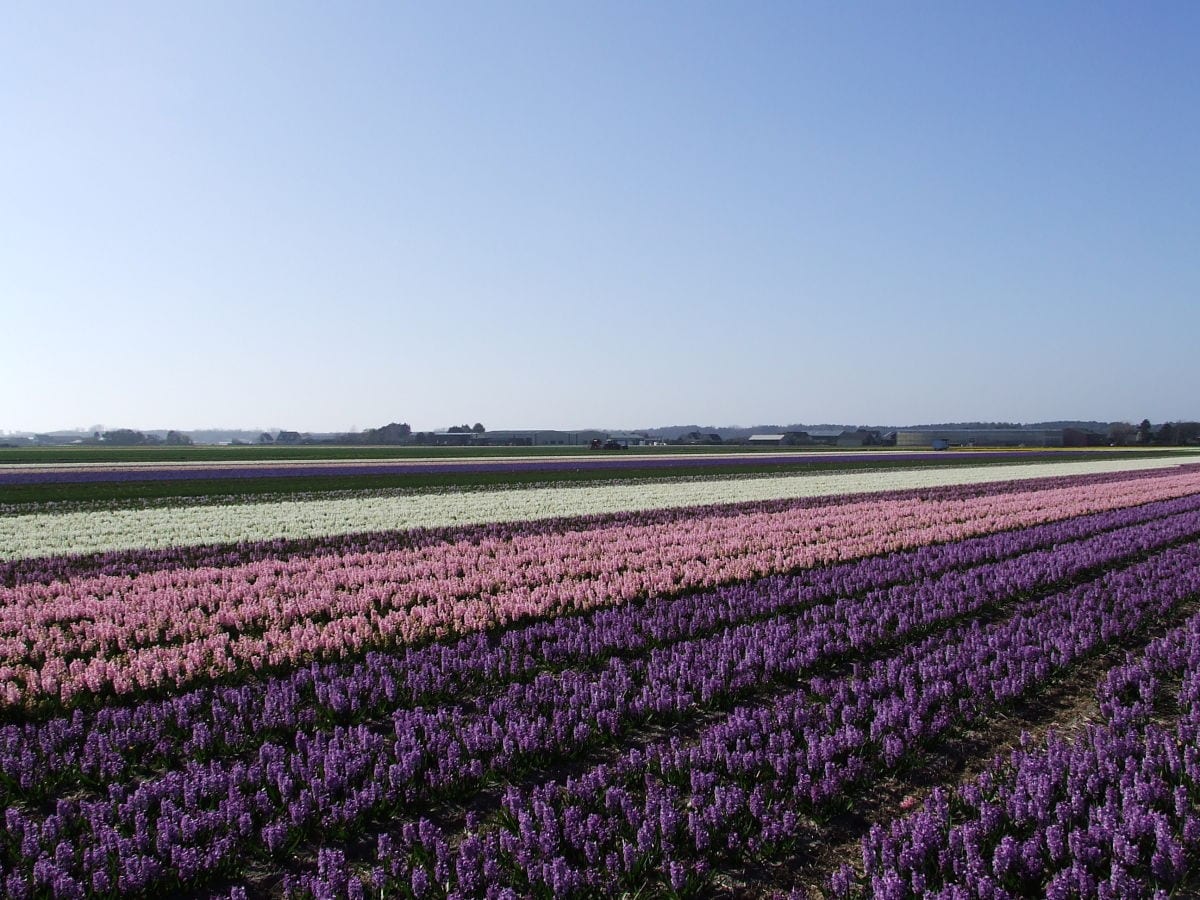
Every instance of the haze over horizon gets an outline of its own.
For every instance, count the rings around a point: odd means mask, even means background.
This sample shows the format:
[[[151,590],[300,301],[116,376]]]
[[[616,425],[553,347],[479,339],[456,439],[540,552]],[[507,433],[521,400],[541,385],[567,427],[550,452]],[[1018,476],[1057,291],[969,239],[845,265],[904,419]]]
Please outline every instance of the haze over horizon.
[[[1193,52],[1200,39],[1198,4],[792,5],[424,5],[336,8],[314,3],[235,5],[180,3],[10,5],[0,35],[0,115],[7,139],[0,143],[0,430],[52,431],[83,422],[147,429],[213,421],[331,433],[407,420],[416,431],[481,420],[489,428],[648,427],[645,423],[892,422],[1199,419],[1196,335],[1200,333],[1200,85]]]
[[[691,423],[667,423],[648,425],[635,425],[604,423],[577,424],[568,426],[539,426],[517,427],[499,423],[485,430],[489,432],[525,430],[552,431],[578,431],[645,432],[692,428],[710,429],[720,431],[744,431],[757,428],[776,429],[787,427],[822,428],[889,428],[912,429],[938,427],[948,425],[967,425],[982,422],[993,424],[992,420],[962,420],[958,422],[795,422],[777,421],[741,424]],[[202,426],[194,428],[161,426],[138,426],[125,423],[114,425],[104,424],[49,429],[38,432],[44,434],[92,433],[124,428],[150,433],[177,431],[183,434],[199,434],[215,432],[240,433],[268,432],[272,434],[281,430],[297,431],[302,434],[326,435],[340,432],[287,426],[283,429],[276,425],[266,426]],[[1138,423],[1134,420],[1088,420],[1076,418],[1060,418],[1049,420],[1018,422],[993,422],[1002,426],[1018,426],[1033,427],[1056,422],[1092,422],[1100,425],[1126,422],[1132,426]],[[439,432],[453,426],[443,425],[412,428],[413,432]],[[0,436],[35,433],[27,429],[21,430],[0,428]],[[354,427],[344,433],[359,433],[366,429]]]

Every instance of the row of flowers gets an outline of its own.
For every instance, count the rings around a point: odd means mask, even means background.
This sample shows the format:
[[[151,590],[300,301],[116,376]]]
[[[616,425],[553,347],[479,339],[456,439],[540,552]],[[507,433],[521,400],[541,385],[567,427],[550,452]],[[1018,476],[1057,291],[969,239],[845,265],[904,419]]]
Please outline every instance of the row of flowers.
[[[387,552],[270,559],[229,568],[168,570],[130,577],[103,576],[0,588],[0,703],[10,706],[48,701],[68,703],[107,692],[119,694],[184,686],[202,678],[291,666],[313,658],[329,658],[510,625],[521,620],[613,605],[639,597],[670,594],[1185,495],[1200,490],[1200,471],[1174,475],[953,500],[893,499],[684,519],[667,526],[628,524],[562,532],[537,529],[502,540],[438,542]]]
[[[721,518],[748,512],[841,505],[877,499],[959,500],[985,495],[996,496],[1030,490],[1104,485],[1133,478],[1160,478],[1200,469],[1199,465],[1124,472],[1067,475],[1000,482],[925,487],[896,491],[765,500],[636,511],[432,528],[403,529],[307,537],[117,550],[83,554],[32,557],[0,561],[0,585],[12,586],[96,575],[128,576],[176,568],[225,567],[269,559],[279,560],[299,556],[356,554],[367,552],[381,552],[445,542],[504,540],[523,534],[559,532],[609,526],[646,524],[667,525],[689,519]],[[364,499],[368,493],[322,493],[325,499]],[[204,499],[205,505],[220,505],[221,496]]]
[[[1039,683],[1102,641],[1118,639],[1200,589],[1200,545],[1158,550],[1200,533],[1200,513],[1191,510],[923,581],[734,627],[588,670],[573,669],[517,683],[476,703],[397,710],[377,724],[292,730],[286,741],[266,741],[246,752],[108,786],[94,797],[58,801],[53,813],[35,814],[10,806],[5,820],[6,888],[14,897],[37,885],[54,893],[166,890],[239,868],[246,859],[288,854],[298,839],[356,834],[375,815],[512,772],[542,758],[561,758],[603,739],[621,739],[630,724],[653,717],[679,718],[775,684],[790,684],[813,667],[916,637],[932,627],[933,635],[906,647],[894,658],[839,677],[815,677],[758,707],[741,707],[702,730],[698,742],[668,740],[589,771],[581,780],[506,793],[503,816],[453,848],[448,835],[423,848],[382,840],[378,872],[416,890],[424,879],[445,882],[444,857],[455,854],[449,873],[465,895],[539,876],[556,893],[586,886],[603,887],[663,864],[674,885],[679,865],[698,875],[710,856],[767,846],[799,828],[795,804],[823,804],[873,766],[893,764],[909,749],[948,726],[950,718],[977,714]],[[1056,595],[1019,603],[1014,616],[990,626],[952,624],[958,618],[1150,553],[1148,558]],[[774,581],[782,605],[791,591],[786,580]]]
[[[1104,719],[1069,741],[1051,734],[1041,746],[1029,742],[956,791],[937,789],[919,812],[884,827],[876,826],[862,842],[864,873],[847,866],[835,874],[832,887],[836,896],[871,896],[893,900],[925,896],[952,897],[1022,896],[1061,899],[1083,896],[1112,900],[1169,895],[1195,867],[1200,847],[1200,614],[1148,646],[1140,658],[1114,668],[1100,684],[1096,695]]]
[[[116,550],[317,537],[328,535],[481,524],[791,498],[879,492],[946,485],[1000,482],[1058,475],[1148,470],[1178,467],[1177,458],[1137,458],[1133,459],[907,469],[834,474],[636,484],[618,484],[309,501],[59,513],[41,513],[0,517],[0,559],[94,553]]]
[[[766,704],[739,707],[689,740],[675,737],[630,750],[575,777],[505,791],[498,814],[483,819],[469,816],[464,833],[423,820],[378,832],[374,859],[351,867],[336,850],[324,852],[317,870],[287,878],[288,890],[295,895],[345,896],[372,890],[415,896],[510,897],[541,893],[562,897],[642,889],[653,883],[677,893],[702,893],[714,863],[784,853],[798,841],[819,836],[810,816],[836,810],[848,790],[911,758],[923,745],[1027,695],[1104,646],[1139,633],[1200,591],[1200,546],[1192,542],[1091,582],[1020,605],[1011,616],[985,625],[977,621],[943,630],[885,659],[838,676],[812,678]]]
[[[668,697],[707,704],[736,690],[753,690],[769,674],[756,659],[761,646],[790,646],[788,661],[853,652],[953,615],[961,615],[1179,539],[1200,525],[1200,497],[1192,497],[827,567],[795,576],[781,577],[525,625],[504,632],[493,642],[478,634],[449,645],[433,644],[396,654],[370,654],[363,662],[318,665],[238,686],[207,686],[164,699],[0,727],[0,805],[19,799],[44,801],[55,794],[183,766],[189,761],[243,754],[269,740],[286,741],[296,734],[371,722],[412,707],[460,704],[487,709],[496,698],[519,695],[534,680],[539,691],[557,690],[568,708],[577,685],[590,684],[579,672],[608,671],[631,691],[675,685]],[[623,715],[647,702],[609,693],[607,721],[624,728]],[[732,648],[746,657],[732,674],[712,663]],[[586,717],[549,731],[574,734]],[[650,677],[665,660],[691,659],[682,673],[674,662]],[[513,730],[511,721],[489,727],[489,733]]]

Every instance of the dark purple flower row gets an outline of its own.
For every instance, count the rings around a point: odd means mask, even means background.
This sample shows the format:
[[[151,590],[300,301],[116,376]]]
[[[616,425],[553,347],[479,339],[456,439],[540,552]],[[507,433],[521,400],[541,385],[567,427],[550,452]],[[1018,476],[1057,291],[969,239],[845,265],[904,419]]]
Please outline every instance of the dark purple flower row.
[[[486,825],[471,820],[461,841],[425,820],[379,836],[375,863],[361,875],[326,853],[321,872],[288,879],[293,894],[345,895],[355,880],[402,895],[437,896],[448,886],[451,896],[581,895],[640,888],[655,881],[675,892],[701,891],[713,860],[777,851],[808,830],[802,814],[834,804],[846,789],[880,769],[897,764],[920,745],[1024,695],[1101,646],[1128,637],[1200,591],[1200,545],[1191,543],[1059,594],[1023,605],[1012,618],[989,625],[974,623],[936,635],[890,658],[836,679],[814,679],[763,707],[741,707],[688,742],[676,738],[629,752],[578,777],[526,789],[508,788],[499,817]]]
[[[532,521],[342,535],[296,540],[278,539],[238,543],[106,552],[79,555],[0,561],[0,585],[13,586],[100,575],[127,576],[176,568],[227,567],[268,559],[285,559],[298,556],[376,552],[425,547],[444,542],[502,540],[518,536],[550,534],[616,525],[667,525],[678,521],[729,517],[750,513],[835,506],[884,499],[925,498],[931,500],[960,500],[984,495],[995,496],[1031,490],[1102,484],[1175,475],[1190,467],[1040,478],[848,495],[774,500],[647,511],[588,515]]]
[[[936,790],[920,812],[883,827],[876,826],[863,840],[864,878],[847,866],[835,874],[831,887],[837,897],[868,896],[898,900],[911,897],[1097,897],[1109,900],[1167,895],[1196,869],[1200,845],[1200,614],[1149,645],[1141,658],[1113,668],[1097,691],[1106,723],[1089,727],[1071,742],[1050,734],[1043,746],[1027,744],[957,791]],[[1173,727],[1158,725],[1162,705],[1173,705],[1178,711]]]
[[[0,727],[0,802],[43,799],[58,791],[117,781],[137,772],[177,767],[192,759],[213,759],[272,740],[284,741],[297,730],[359,723],[407,706],[471,699],[478,691],[500,694],[506,684],[567,666],[598,666],[611,658],[660,652],[686,639],[703,648],[706,633],[771,616],[765,626],[809,629],[808,643],[823,635],[825,654],[854,649],[880,629],[908,627],[944,615],[942,597],[962,595],[977,606],[1067,576],[1189,533],[1191,514],[1200,511],[1200,495],[835,565],[794,576],[774,577],[697,594],[664,598],[513,628],[492,638],[476,633],[449,645],[435,644],[394,654],[370,654],[362,663],[315,664],[290,674],[233,687],[208,686],[166,699]],[[654,666],[654,659],[609,664],[606,669],[638,673],[639,685]],[[805,609],[799,622],[778,618]],[[737,683],[753,688],[745,672]]]
[[[1053,450],[1037,451],[1017,451],[957,452],[882,452],[870,455],[813,453],[708,455],[676,456],[665,458],[569,458],[555,457],[459,462],[382,462],[335,465],[316,465],[304,462],[280,463],[269,466],[192,465],[175,467],[142,468],[115,464],[110,468],[56,468],[0,471],[0,488],[5,485],[275,478],[288,477],[326,477],[388,475],[433,475],[589,471],[620,471],[635,469],[725,470],[766,465],[789,465],[801,470],[807,466],[864,463],[880,465],[967,460],[982,462],[1019,461],[1061,458],[1072,451]]]
[[[110,785],[102,798],[59,800],[53,813],[39,817],[9,807],[1,865],[10,870],[9,891],[36,881],[94,891],[163,890],[236,867],[254,852],[287,853],[293,842],[320,828],[325,835],[351,834],[373,815],[395,809],[433,789],[476,783],[485,773],[543,753],[559,756],[576,741],[590,740],[578,727],[611,720],[616,734],[622,722],[658,711],[679,714],[702,702],[801,671],[828,654],[872,646],[1003,597],[1019,595],[1043,581],[1059,581],[1113,558],[1136,556],[1149,548],[1200,532],[1200,516],[1191,512],[999,564],[983,576],[954,572],[940,592],[915,584],[906,607],[888,615],[885,594],[809,610],[834,612],[824,623],[779,619],[745,626],[696,642],[682,642],[629,664],[621,660],[597,673],[566,672],[519,685],[478,707],[398,710],[386,730],[357,726],[294,735],[287,745],[270,742],[237,760],[194,763],[133,785]],[[768,749],[771,735],[801,714],[807,725],[834,730],[788,763],[787,776],[805,766],[829,791],[858,777],[876,742],[856,721],[901,690],[891,669],[874,666],[869,677],[856,675],[826,684],[820,679],[763,710],[739,710],[693,747],[670,742],[644,753],[626,754],[622,784],[638,778],[648,764],[658,773],[647,801],[652,806],[678,794],[677,780],[703,768],[695,755],[707,746],[711,766],[724,758],[728,743]],[[1029,603],[1018,638],[1054,634],[1063,616],[1083,621],[1090,607],[1077,595],[1104,596],[1111,590],[1150,588],[1163,604],[1196,587],[1179,570],[1182,565],[1200,584],[1200,546],[1168,552],[1053,601]],[[1008,653],[999,652],[988,670],[979,649],[989,629],[963,628],[901,656],[911,669],[951,647],[975,648],[942,678],[949,690],[977,683],[966,676],[983,666],[985,674],[1003,675]],[[744,796],[693,782],[695,809],[715,815]],[[588,841],[614,828],[609,845],[626,831],[621,812]],[[552,784],[531,794],[536,802],[549,802],[560,793]],[[1148,614],[1144,600],[1128,615],[1114,619],[1117,633],[1135,613]],[[1017,653],[1019,671],[1033,678],[1029,653]],[[508,859],[496,832],[490,832],[496,860]],[[795,781],[778,784],[779,797],[798,794]],[[467,888],[488,872],[464,869]],[[461,866],[474,850],[470,840],[459,849]],[[675,832],[652,837],[658,847]],[[746,775],[730,769],[727,776],[738,782]],[[682,805],[669,807],[685,819]]]

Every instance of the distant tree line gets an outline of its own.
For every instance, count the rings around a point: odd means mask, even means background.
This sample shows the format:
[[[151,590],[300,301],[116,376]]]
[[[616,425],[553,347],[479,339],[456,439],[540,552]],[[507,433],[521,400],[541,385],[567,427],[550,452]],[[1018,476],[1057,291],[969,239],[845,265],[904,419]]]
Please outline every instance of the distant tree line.
[[[380,427],[369,429],[359,433],[346,435],[348,442],[354,443],[378,445],[391,445],[409,443],[412,434],[412,430],[409,424],[393,422]]]
[[[155,434],[148,434],[134,429],[115,429],[110,431],[94,432],[92,439],[84,442],[90,444],[104,444],[114,446],[152,446],[156,445],[177,446],[189,446],[193,444],[192,438],[187,434],[173,430],[167,432],[165,438]]]
[[[258,439],[259,444],[326,444],[381,445],[422,445],[442,442],[444,434],[471,436],[483,436],[487,431],[481,422],[450,426],[445,433],[425,432],[414,432],[407,422],[393,422],[382,426],[361,431],[342,434],[334,437],[315,438],[295,431],[283,430],[273,435],[269,432],[263,432]]]
[[[483,423],[452,425],[443,432],[414,432],[408,423],[392,422],[382,426],[352,433],[316,437],[295,431],[262,432],[256,442],[263,445],[278,444],[288,445],[307,444],[411,445],[458,444],[478,443],[487,433]],[[1089,442],[1119,446],[1200,446],[1200,421],[1165,422],[1156,426],[1146,418],[1136,425],[1125,422],[1111,422],[1105,431],[1103,423],[1080,423],[1076,428],[1086,425]],[[176,430],[168,431],[165,436],[132,429],[114,429],[96,432],[78,443],[128,447],[145,446],[191,446],[194,442],[190,435]],[[724,437],[715,429],[692,428],[688,431],[670,435],[667,442],[681,444],[722,443]],[[1012,423],[955,423],[955,427],[1020,428]],[[48,443],[52,435],[35,435]],[[651,431],[666,431],[675,429],[651,429]],[[773,425],[770,431],[779,431]]]
[[[1178,446],[1189,446],[1200,445],[1200,422],[1165,422],[1156,427],[1147,419],[1143,419],[1136,427],[1127,423],[1113,423],[1109,430],[1110,443],[1120,446],[1133,445]]]

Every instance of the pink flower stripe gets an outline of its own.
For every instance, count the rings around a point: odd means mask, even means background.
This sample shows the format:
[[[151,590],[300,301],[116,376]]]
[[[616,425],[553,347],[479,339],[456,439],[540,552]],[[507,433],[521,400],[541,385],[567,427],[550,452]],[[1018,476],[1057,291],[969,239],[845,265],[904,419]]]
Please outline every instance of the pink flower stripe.
[[[1200,492],[1200,472],[959,499],[928,500],[908,497],[689,520],[668,524],[627,524],[559,533],[521,534],[508,538],[450,542],[401,550],[267,560],[224,568],[175,569],[127,577],[102,576],[0,589],[0,706],[56,700],[67,704],[105,693],[125,694],[178,686],[243,670],[274,668],[510,624],[517,620],[615,604],[648,594],[667,594],[1097,512]]]

